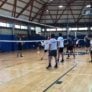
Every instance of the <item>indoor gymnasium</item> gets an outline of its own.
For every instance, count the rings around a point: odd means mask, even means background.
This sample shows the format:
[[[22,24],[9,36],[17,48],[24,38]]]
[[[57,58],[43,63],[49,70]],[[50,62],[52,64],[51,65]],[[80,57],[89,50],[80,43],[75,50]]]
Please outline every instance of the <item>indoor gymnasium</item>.
[[[0,92],[92,92],[92,0],[0,0]]]

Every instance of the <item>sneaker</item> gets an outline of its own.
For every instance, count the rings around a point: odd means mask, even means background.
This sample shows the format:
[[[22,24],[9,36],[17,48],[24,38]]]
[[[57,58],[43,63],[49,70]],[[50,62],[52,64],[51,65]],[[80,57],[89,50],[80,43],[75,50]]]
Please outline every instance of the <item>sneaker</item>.
[[[58,68],[57,63],[54,67],[54,68]]]
[[[92,63],[92,59],[90,62]]]
[[[75,55],[74,58],[75,60]]]
[[[68,59],[69,59],[69,57],[65,58]]]
[[[57,59],[58,64],[59,63],[59,59]]]
[[[61,62],[62,63],[65,61],[62,59]]]
[[[40,59],[43,60],[43,58]]]
[[[46,69],[50,69],[51,67],[51,65],[50,65],[46,67]]]

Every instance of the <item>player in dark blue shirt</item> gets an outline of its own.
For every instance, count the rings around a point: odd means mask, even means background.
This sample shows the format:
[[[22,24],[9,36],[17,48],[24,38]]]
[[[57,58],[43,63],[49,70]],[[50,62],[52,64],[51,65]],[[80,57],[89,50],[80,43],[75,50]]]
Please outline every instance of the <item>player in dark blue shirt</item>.
[[[75,48],[74,40],[70,37],[68,35],[67,40],[67,51],[68,57],[67,58],[68,60],[71,54],[72,54],[75,59],[74,46]]]
[[[17,45],[17,57],[23,57],[22,52],[23,47],[23,43],[22,42],[18,42]],[[23,38],[19,37],[19,41],[23,40],[21,39]]]

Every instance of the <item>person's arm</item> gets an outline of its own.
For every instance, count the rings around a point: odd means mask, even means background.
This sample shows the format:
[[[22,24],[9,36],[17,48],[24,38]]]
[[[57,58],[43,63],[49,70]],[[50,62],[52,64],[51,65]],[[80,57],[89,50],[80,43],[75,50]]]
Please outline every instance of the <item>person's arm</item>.
[[[49,46],[49,50],[50,52],[51,45],[50,43]]]
[[[58,37],[57,42],[57,47],[61,46],[60,45],[60,41]]]
[[[48,44],[48,49],[50,52],[51,45],[51,41],[49,41]]]
[[[92,46],[92,41],[90,39],[90,45],[89,50],[91,50]]]
[[[57,45],[59,48],[60,45],[60,41],[57,41]]]
[[[41,45],[44,46],[45,42],[41,41]]]

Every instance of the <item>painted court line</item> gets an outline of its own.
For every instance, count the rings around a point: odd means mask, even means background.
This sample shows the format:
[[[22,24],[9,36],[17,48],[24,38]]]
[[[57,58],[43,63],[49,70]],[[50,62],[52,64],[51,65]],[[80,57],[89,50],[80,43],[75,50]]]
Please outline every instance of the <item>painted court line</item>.
[[[62,75],[58,78],[45,89],[44,88],[43,92],[47,92],[48,90],[49,89],[55,84],[68,73],[74,69],[77,65],[76,63],[73,67],[72,67]]]

